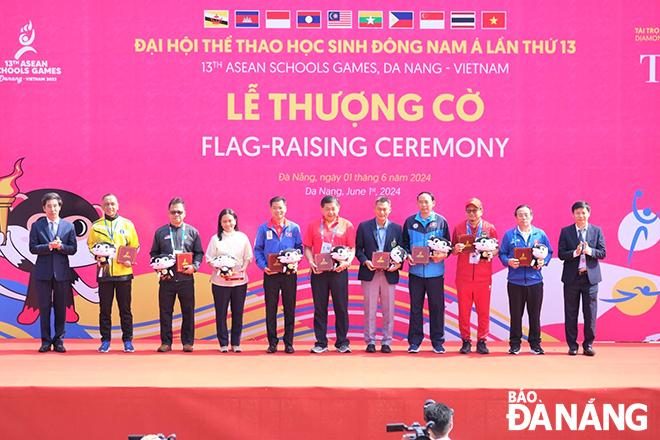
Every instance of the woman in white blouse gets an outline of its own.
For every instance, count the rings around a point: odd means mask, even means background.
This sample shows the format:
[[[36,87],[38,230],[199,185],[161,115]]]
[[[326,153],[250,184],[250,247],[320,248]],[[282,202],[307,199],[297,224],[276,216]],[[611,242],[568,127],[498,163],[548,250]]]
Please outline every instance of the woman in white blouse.
[[[218,233],[212,237],[206,251],[206,261],[210,266],[212,259],[223,254],[230,255],[235,258],[237,262],[231,274],[223,275],[219,274],[220,271],[212,266],[212,272],[211,281],[215,307],[217,335],[221,352],[228,352],[228,338],[227,317],[228,307],[231,303],[232,324],[231,329],[231,340],[232,350],[237,353],[241,352],[240,343],[243,324],[243,313],[247,290],[248,279],[246,269],[253,257],[253,252],[248,237],[238,229],[238,219],[236,213],[231,209],[225,209],[220,212],[218,220]]]

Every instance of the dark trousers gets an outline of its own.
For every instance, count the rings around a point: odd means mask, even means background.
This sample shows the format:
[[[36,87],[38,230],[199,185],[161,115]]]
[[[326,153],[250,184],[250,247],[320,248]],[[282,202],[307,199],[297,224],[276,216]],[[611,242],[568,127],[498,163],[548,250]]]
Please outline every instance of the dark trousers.
[[[227,322],[228,308],[231,304],[232,325],[231,328],[231,346],[240,346],[243,323],[243,315],[247,289],[247,284],[231,287],[212,285],[212,293],[214,298],[214,302],[216,318],[216,328],[217,336],[220,346],[228,346],[228,331]]]
[[[61,345],[65,334],[66,308],[66,297],[72,295],[70,280],[58,281],[54,278],[50,280],[35,280],[39,306],[42,344],[50,344]],[[51,339],[51,329],[50,324],[51,318],[51,306],[54,312],[54,335]]]
[[[175,300],[178,295],[182,315],[181,336],[181,341],[183,345],[194,345],[194,331],[195,327],[194,316],[195,301],[194,300],[194,280],[188,280],[180,282],[161,282],[159,288],[160,327],[161,343],[167,345],[172,345],[173,338],[172,325],[173,313]]]
[[[591,347],[595,338],[595,329],[597,317],[597,306],[598,284],[590,284],[589,280],[587,275],[578,275],[573,283],[564,283],[565,334],[567,343],[570,349],[577,350],[578,346],[577,340],[578,336],[578,315],[581,300],[582,304],[584,324],[584,339],[583,348]]]
[[[289,346],[293,345],[297,286],[297,273],[291,273],[289,274],[280,273],[271,275],[265,274],[263,282],[266,317],[266,323],[267,337],[270,345],[277,345],[279,339],[277,333],[277,310],[281,290],[282,304],[284,315],[284,335],[283,339],[285,346]]]
[[[516,285],[509,282],[507,286],[509,300],[510,320],[510,346],[520,346],[522,339],[522,318],[526,306],[529,320],[529,328],[528,341],[531,347],[541,342],[540,333],[540,316],[543,298],[543,282],[527,286]]]
[[[311,275],[311,284],[314,306],[314,329],[317,346],[328,347],[327,331],[328,311],[330,294],[332,294],[333,307],[335,315],[335,320],[336,338],[335,347],[351,344],[347,337],[349,325],[348,304],[348,269],[341,272],[329,271]]]
[[[99,326],[101,337],[101,341],[110,341],[112,325],[111,318],[113,302],[115,293],[119,310],[123,341],[130,341],[133,337],[133,319],[131,309],[131,292],[132,280],[125,280],[123,281],[107,281],[99,283],[99,297],[100,301]]]
[[[408,344],[420,346],[424,338],[423,327],[423,309],[425,296],[428,297],[429,319],[429,334],[433,347],[444,344],[445,340],[444,334],[445,318],[444,285],[444,276],[425,278],[410,274],[409,279],[410,307],[410,317],[408,337]]]

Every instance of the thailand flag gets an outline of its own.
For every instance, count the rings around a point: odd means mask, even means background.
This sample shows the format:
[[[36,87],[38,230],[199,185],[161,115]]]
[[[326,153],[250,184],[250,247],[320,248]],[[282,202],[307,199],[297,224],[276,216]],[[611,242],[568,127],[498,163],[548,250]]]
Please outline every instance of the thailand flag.
[[[235,11],[235,28],[259,28],[259,11]]]
[[[451,29],[476,29],[476,14],[474,11],[468,12],[457,12],[451,11]]]
[[[420,29],[445,29],[444,12],[440,11],[421,11],[420,14]]]
[[[290,28],[290,11],[282,11],[266,10],[266,28],[277,28],[286,29]]]
[[[321,11],[297,11],[297,28],[321,28]]]
[[[413,29],[413,11],[389,11],[389,25],[390,29]]]

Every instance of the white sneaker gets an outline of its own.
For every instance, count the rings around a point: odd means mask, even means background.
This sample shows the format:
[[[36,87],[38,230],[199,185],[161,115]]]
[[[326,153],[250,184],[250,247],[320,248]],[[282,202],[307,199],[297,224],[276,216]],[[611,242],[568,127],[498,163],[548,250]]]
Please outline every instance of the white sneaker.
[[[321,353],[328,352],[328,349],[329,348],[316,345],[311,349],[311,353],[319,354]]]
[[[342,353],[351,353],[352,351],[349,345],[343,345],[337,348],[337,352]]]

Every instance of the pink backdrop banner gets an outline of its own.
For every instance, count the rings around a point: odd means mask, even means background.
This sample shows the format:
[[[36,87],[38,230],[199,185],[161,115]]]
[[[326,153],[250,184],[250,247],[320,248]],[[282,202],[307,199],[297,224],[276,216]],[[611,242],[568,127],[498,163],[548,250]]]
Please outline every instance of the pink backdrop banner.
[[[415,195],[430,190],[451,228],[465,219],[464,201],[475,196],[484,202],[484,218],[496,225],[500,235],[515,226],[514,207],[525,202],[534,209],[534,225],[546,231],[555,250],[561,227],[572,223],[571,204],[582,199],[592,204],[592,222],[604,229],[607,251],[600,290],[597,340],[640,341],[660,339],[660,275],[657,264],[660,236],[659,145],[660,13],[658,2],[541,1],[395,2],[338,1],[334,2],[273,1],[262,3],[222,2],[177,2],[167,0],[119,3],[23,1],[3,4],[0,35],[0,175],[8,176],[0,186],[0,222],[6,241],[0,248],[0,337],[34,337],[40,333],[29,304],[30,255],[27,251],[27,229],[41,209],[38,198],[49,188],[65,194],[63,216],[77,220],[81,249],[73,260],[78,276],[66,334],[76,337],[98,337],[98,299],[92,261],[83,245],[89,225],[98,217],[101,197],[110,191],[118,196],[121,214],[134,221],[142,244],[134,290],[136,338],[158,335],[157,278],[147,263],[155,228],[167,223],[167,203],[175,196],[186,200],[187,221],[200,230],[204,248],[217,229],[217,214],[225,207],[238,212],[240,228],[254,241],[257,226],[269,219],[268,200],[277,194],[288,198],[289,218],[304,227],[320,215],[319,202],[325,193],[339,196],[342,215],[356,224],[373,216],[373,200],[382,195],[392,198],[392,220],[401,223],[416,210]],[[544,340],[563,339],[563,301],[560,260],[554,259],[544,271],[546,282],[542,319]],[[503,340],[509,336],[505,269],[495,261],[490,339]],[[251,266],[244,338],[265,339],[261,273]],[[213,339],[214,331],[208,267],[203,266],[197,282],[197,337]],[[312,339],[311,296],[305,263],[299,279],[297,340]],[[447,339],[458,339],[454,283],[455,261],[447,262]],[[362,295],[351,269],[351,338],[362,338]],[[405,273],[398,290],[396,338],[406,338],[409,298]]]

